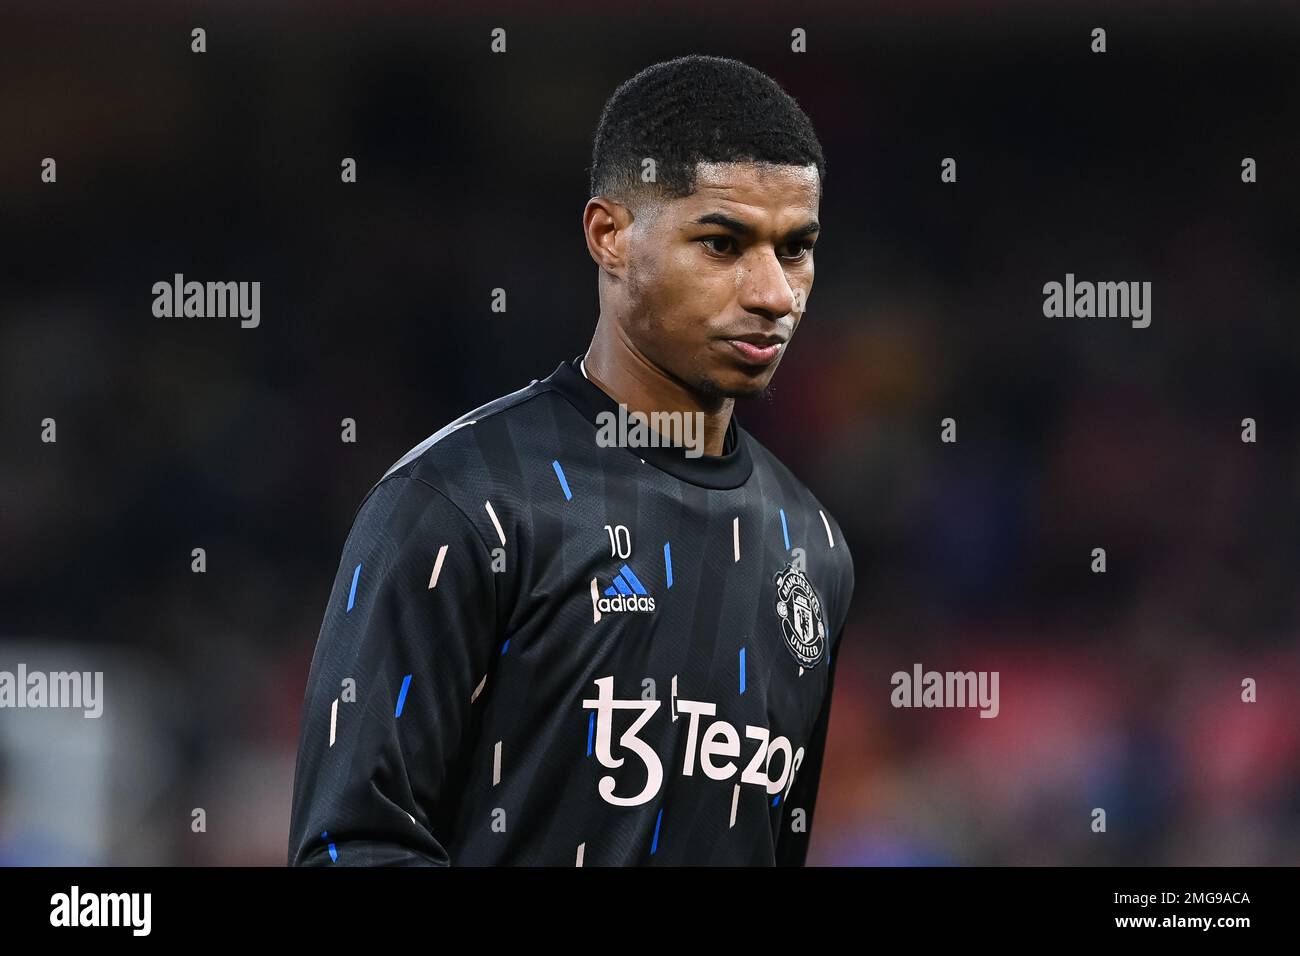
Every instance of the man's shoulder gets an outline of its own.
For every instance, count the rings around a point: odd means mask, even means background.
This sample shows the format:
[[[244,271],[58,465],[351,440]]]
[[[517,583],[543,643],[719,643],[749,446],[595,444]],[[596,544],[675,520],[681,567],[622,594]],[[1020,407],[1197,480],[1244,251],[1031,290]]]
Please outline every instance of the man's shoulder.
[[[446,498],[463,509],[491,483],[494,474],[493,449],[507,447],[512,455],[528,455],[527,445],[540,436],[539,423],[555,419],[547,404],[556,398],[548,379],[534,379],[528,385],[493,399],[464,413],[436,430],[402,455],[373,483],[358,508],[358,512],[380,487],[398,483],[425,486],[411,493]]]
[[[512,424],[515,419],[526,418],[532,410],[527,407],[529,403],[552,392],[545,380],[534,379],[529,385],[496,398],[465,413],[443,426],[414,446],[389,467],[380,480],[403,474],[428,480],[432,473],[441,473],[473,463],[474,456],[468,453],[475,445],[474,435],[466,429],[491,422],[494,426]]]

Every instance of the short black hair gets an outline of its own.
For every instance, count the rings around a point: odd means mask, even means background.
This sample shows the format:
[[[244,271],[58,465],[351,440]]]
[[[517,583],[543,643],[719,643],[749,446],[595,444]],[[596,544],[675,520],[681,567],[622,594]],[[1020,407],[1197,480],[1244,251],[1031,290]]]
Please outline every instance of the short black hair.
[[[651,190],[662,196],[682,197],[693,193],[698,162],[761,162],[801,166],[816,165],[821,184],[826,178],[826,162],[811,122],[797,102],[766,74],[737,60],[715,56],[689,55],[649,66],[621,84],[605,103],[594,138],[589,194],[623,200],[640,190]],[[654,159],[654,183],[642,181],[643,160]]]

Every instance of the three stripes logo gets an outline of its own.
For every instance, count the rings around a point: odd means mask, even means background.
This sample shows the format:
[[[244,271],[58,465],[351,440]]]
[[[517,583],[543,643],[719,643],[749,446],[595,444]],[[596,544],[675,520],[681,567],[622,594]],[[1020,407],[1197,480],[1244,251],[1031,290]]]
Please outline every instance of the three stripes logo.
[[[613,613],[641,612],[646,613],[655,611],[655,600],[647,591],[628,564],[624,563],[612,579],[612,583],[602,591],[597,577],[592,579],[590,589],[593,608],[593,622],[599,622],[604,614]]]

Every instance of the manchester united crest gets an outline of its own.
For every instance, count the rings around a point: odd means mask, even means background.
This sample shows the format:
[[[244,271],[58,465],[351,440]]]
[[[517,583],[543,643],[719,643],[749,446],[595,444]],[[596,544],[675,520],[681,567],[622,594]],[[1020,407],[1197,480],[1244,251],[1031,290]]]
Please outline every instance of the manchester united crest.
[[[825,630],[820,600],[804,572],[791,563],[775,574],[776,590],[776,610],[788,648],[802,667],[812,668],[823,659],[826,642]]]

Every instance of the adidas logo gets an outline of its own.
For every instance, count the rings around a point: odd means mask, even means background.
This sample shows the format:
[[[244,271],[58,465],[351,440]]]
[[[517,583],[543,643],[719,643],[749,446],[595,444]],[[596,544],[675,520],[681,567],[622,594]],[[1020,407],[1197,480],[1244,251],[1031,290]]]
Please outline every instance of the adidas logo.
[[[592,579],[590,588],[593,607],[593,622],[598,622],[604,614],[624,612],[653,612],[655,608],[655,599],[650,596],[629,565],[625,563],[614,577],[610,586],[601,591],[596,577]]]

